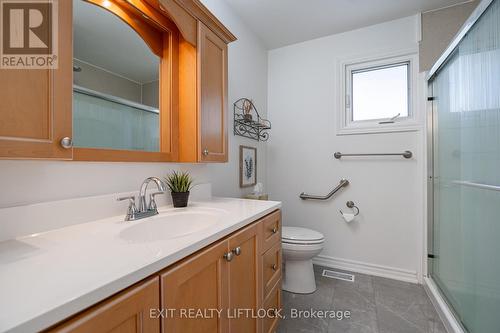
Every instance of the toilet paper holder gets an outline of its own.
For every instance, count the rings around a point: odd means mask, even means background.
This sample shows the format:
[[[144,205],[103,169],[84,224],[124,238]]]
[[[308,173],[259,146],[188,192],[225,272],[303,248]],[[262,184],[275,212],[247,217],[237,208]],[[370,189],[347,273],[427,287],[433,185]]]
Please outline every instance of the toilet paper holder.
[[[352,209],[356,211],[355,212],[354,216],[358,216],[360,212],[359,208],[357,207],[353,201],[347,201],[346,204],[347,207]],[[343,214],[342,210],[340,210],[340,213]]]

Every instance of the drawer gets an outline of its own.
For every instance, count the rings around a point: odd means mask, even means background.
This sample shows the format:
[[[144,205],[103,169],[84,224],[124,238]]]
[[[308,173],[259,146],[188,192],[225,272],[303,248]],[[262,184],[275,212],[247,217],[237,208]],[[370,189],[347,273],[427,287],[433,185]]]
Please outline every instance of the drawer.
[[[279,310],[281,309],[281,280],[278,280],[276,284],[273,287],[269,295],[264,301],[264,308],[266,311],[266,313],[270,313],[271,315],[264,318],[262,322],[263,328],[263,333],[272,333],[276,331],[280,319],[279,316],[272,316],[272,309]]]
[[[277,243],[281,242],[281,211],[279,210],[268,215],[261,220],[260,224],[262,235],[262,242],[261,253],[265,252],[270,248]]]
[[[276,283],[281,277],[282,271],[282,255],[281,242],[279,242],[265,252],[263,256],[262,263],[263,285],[264,289],[264,298],[267,296]]]

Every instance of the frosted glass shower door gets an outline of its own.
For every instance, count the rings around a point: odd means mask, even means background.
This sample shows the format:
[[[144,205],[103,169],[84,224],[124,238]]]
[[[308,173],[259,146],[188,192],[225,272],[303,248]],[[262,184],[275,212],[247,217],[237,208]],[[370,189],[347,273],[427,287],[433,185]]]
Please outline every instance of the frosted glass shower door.
[[[430,274],[469,333],[500,333],[500,1],[493,2],[464,38],[431,83],[433,97],[433,168],[434,207],[432,251],[436,258],[431,259]]]

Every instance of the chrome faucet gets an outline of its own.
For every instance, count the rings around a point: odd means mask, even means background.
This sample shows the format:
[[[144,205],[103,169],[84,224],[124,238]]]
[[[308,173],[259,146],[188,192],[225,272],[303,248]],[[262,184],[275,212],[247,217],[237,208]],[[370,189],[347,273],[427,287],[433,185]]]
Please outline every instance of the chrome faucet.
[[[145,179],[140,188],[139,197],[139,207],[136,206],[135,201],[135,196],[131,196],[121,197],[117,199],[118,201],[129,200],[129,204],[126,216],[124,221],[132,221],[156,215],[158,214],[157,205],[155,201],[155,197],[156,195],[165,193],[166,189],[165,183],[157,177],[149,177]],[[146,193],[148,186],[150,182],[154,182],[157,187],[157,191],[150,194],[149,200],[149,204],[146,203]]]
[[[157,177],[150,177],[145,179],[140,188],[139,197],[139,212],[146,212],[149,208],[151,208],[146,205],[146,191],[148,186],[150,182],[154,182],[156,184],[158,192],[163,193],[166,191],[166,187],[164,182],[160,179]],[[156,206],[154,202],[154,197],[150,197],[150,206],[152,206],[151,204],[152,202]],[[157,210],[156,213],[157,215]]]

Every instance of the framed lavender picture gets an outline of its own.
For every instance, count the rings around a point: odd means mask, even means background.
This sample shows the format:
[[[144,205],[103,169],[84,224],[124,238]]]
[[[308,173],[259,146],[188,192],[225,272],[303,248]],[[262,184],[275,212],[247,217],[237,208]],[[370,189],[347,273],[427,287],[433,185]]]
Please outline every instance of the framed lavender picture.
[[[240,146],[240,187],[247,187],[255,185],[257,181],[257,149],[253,147],[244,146]]]

